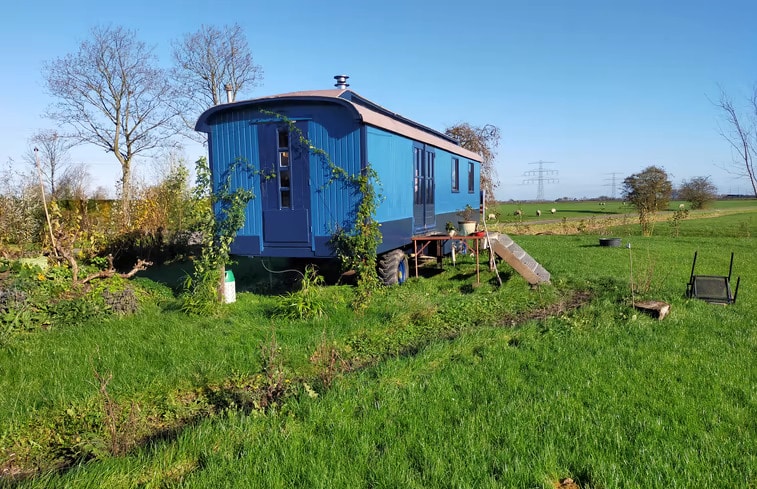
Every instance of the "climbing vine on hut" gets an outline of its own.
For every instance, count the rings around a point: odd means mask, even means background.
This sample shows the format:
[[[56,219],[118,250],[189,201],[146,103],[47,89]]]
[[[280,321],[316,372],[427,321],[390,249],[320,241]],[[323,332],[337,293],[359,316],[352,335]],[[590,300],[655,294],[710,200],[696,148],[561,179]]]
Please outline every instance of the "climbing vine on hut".
[[[323,187],[339,182],[343,182],[361,197],[355,212],[354,226],[345,228],[338,224],[332,234],[330,243],[340,261],[343,271],[353,270],[357,273],[359,296],[355,303],[365,304],[364,299],[381,284],[377,272],[377,249],[382,241],[380,225],[374,216],[382,197],[377,189],[379,185],[378,175],[369,163],[358,174],[352,174],[334,162],[326,151],[313,145],[296,125],[294,121],[280,114],[271,111],[261,110],[263,114],[274,117],[287,125],[291,134],[296,135],[298,143],[309,150],[309,152],[320,159],[329,176]]]
[[[200,256],[194,260],[194,271],[185,279],[182,301],[182,310],[188,314],[203,315],[214,313],[222,298],[223,272],[230,259],[230,250],[231,244],[245,221],[245,207],[255,196],[251,189],[238,187],[232,191],[232,177],[237,171],[246,174],[250,179],[261,172],[242,159],[238,159],[230,165],[218,189],[212,191],[212,174],[207,160],[203,157],[196,162],[196,185],[194,190],[192,211],[194,220],[198,223],[196,230],[202,241]]]

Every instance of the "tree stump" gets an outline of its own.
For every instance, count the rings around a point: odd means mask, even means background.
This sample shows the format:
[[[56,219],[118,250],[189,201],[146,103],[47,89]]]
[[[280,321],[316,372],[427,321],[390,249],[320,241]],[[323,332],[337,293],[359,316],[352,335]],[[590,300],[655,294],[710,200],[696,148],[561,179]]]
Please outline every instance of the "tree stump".
[[[658,319],[658,320],[662,320],[669,312],[671,307],[668,303],[660,301],[644,301],[642,302],[638,302],[634,304],[634,307]]]

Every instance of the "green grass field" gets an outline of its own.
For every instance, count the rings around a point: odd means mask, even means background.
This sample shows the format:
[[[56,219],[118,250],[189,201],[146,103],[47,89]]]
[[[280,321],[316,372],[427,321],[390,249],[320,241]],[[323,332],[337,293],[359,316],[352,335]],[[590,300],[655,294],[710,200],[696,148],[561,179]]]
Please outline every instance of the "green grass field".
[[[635,218],[635,211],[630,205],[626,205],[621,201],[571,201],[549,202],[514,202],[500,203],[493,209],[486,210],[487,214],[496,213],[496,222],[510,223],[526,221],[535,222],[566,218],[592,218],[612,217],[627,214]],[[711,203],[704,209],[692,211],[692,217],[707,215],[718,215],[734,213],[751,213],[757,210],[757,199],[734,199],[732,200],[721,200]],[[682,203],[686,207],[688,202],[680,201],[671,201],[668,206],[668,212],[676,211]],[[517,210],[522,212],[521,216],[514,215]],[[537,210],[541,210],[541,216],[537,215]],[[551,209],[555,209],[555,213],[551,214]]]
[[[642,238],[634,221],[608,223],[603,229],[632,247],[610,248],[597,246],[599,234],[534,233],[535,226],[513,228],[530,233],[512,236],[552,274],[552,285],[533,290],[504,263],[498,266],[504,286],[499,287],[492,272],[482,271],[482,283],[477,285],[471,257],[461,257],[456,267],[424,271],[426,277],[378,292],[365,312],[357,315],[349,305],[354,291],[350,286],[330,286],[318,291],[328,315],[307,321],[276,318],[280,276],[251,284],[253,274],[238,270],[239,289],[266,293],[242,292],[221,318],[188,319],[171,300],[144,308],[137,316],[42,331],[13,339],[0,350],[0,471],[36,463],[45,470],[27,479],[0,475],[0,486],[33,487],[554,487],[570,476],[581,488],[757,487],[757,334],[753,319],[757,317],[754,206],[727,203],[674,224],[665,219],[657,223],[653,237]],[[93,372],[112,372],[108,393],[122,406],[139,406],[139,418],[165,428],[118,457],[96,449],[102,441],[103,403]],[[734,275],[743,278],[737,303],[726,307],[683,297],[696,250],[698,274],[725,275],[734,251]],[[272,362],[288,395],[276,408],[265,412],[245,405],[243,396],[222,399],[208,408],[208,386],[276,382]],[[672,305],[670,315],[661,322],[632,307],[631,281],[634,300],[662,300]],[[64,470],[55,469],[55,461],[75,450],[88,455]],[[56,430],[61,441],[39,448],[42,436]]]

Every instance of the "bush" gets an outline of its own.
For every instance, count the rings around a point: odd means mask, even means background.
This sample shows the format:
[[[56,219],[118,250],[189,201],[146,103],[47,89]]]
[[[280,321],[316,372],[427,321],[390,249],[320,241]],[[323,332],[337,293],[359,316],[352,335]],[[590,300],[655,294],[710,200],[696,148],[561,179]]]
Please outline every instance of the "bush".
[[[280,297],[277,306],[277,315],[289,319],[309,319],[323,316],[326,311],[326,301],[321,294],[324,281],[324,277],[317,274],[315,267],[309,264],[306,268],[301,281],[301,289],[298,291],[290,292],[284,296]]]
[[[700,209],[704,208],[710,203],[716,200],[717,196],[717,187],[709,181],[709,177],[695,177],[688,181],[684,181],[681,186],[678,193],[679,198],[688,201],[691,205],[691,209]]]
[[[107,310],[114,314],[121,315],[127,315],[135,313],[138,309],[138,301],[133,289],[127,288],[126,289],[113,291],[108,290],[104,290],[102,294]]]

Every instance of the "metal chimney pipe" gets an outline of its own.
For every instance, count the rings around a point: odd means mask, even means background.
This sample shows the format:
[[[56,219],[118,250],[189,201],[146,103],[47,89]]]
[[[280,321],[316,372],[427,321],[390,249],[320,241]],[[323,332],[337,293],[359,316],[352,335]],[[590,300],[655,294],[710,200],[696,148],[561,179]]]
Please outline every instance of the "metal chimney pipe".
[[[333,77],[336,81],[335,87],[339,89],[348,89],[346,88],[350,86],[346,82],[349,77],[350,76],[345,75],[337,75]]]
[[[227,83],[224,87],[227,97],[227,103],[231,103],[234,102],[233,97],[233,88],[231,84]]]

